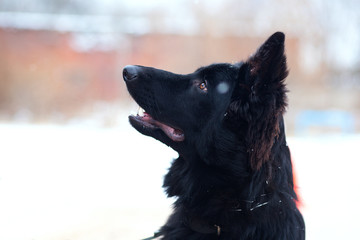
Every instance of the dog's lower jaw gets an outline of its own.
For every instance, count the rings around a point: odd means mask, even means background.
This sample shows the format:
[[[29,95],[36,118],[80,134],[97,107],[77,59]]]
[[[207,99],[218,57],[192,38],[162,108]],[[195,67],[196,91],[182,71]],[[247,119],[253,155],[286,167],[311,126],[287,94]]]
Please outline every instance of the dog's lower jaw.
[[[135,116],[136,115],[131,115],[129,116],[129,120],[132,126],[140,132],[140,133],[151,136],[151,132],[159,129],[163,131],[167,136],[169,139],[175,142],[179,142],[184,141],[185,137],[185,135],[183,131],[177,128],[172,127],[160,121],[156,120],[149,114],[142,110],[140,114],[139,113]]]

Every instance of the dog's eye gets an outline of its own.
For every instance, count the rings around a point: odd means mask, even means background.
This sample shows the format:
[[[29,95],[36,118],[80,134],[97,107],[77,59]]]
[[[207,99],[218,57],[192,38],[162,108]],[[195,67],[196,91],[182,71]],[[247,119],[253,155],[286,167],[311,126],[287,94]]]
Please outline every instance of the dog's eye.
[[[206,82],[201,82],[198,86],[200,90],[205,91],[207,91],[207,86]]]

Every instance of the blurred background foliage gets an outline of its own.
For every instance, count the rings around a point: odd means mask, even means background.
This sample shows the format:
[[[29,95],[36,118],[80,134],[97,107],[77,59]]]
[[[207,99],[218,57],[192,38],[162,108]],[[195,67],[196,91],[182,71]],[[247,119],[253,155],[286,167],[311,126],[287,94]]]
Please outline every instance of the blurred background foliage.
[[[175,0],[171,1],[161,0],[150,1],[142,0],[84,0],[1,0],[0,8],[0,121],[69,123],[75,119],[93,119],[101,125],[108,126],[116,125],[122,112],[130,110],[131,101],[122,80],[122,68],[128,64],[146,65],[181,73],[190,73],[200,66],[216,62],[234,62],[245,60],[274,31],[283,31],[286,35],[286,51],[290,73],[287,82],[289,86],[289,107],[287,118],[288,131],[292,133],[308,131],[343,131],[358,132],[360,128],[360,2],[355,0],[296,0],[292,1],[278,0],[256,0],[252,1],[238,0]]]

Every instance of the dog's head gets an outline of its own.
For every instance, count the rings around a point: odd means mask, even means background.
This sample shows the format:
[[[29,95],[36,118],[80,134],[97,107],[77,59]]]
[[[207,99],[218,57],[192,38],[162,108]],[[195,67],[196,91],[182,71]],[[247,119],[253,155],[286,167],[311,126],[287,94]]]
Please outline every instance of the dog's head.
[[[249,158],[250,166],[255,170],[260,168],[270,157],[272,147],[280,131],[280,124],[286,105],[286,92],[284,81],[287,75],[286,59],[284,53],[284,34],[279,32],[272,35],[247,61],[234,64],[215,64],[200,68],[193,73],[185,75],[176,74],[158,69],[140,66],[128,66],[124,68],[123,76],[130,94],[145,112],[129,117],[131,125],[143,134],[153,137],[170,146],[182,155],[195,153],[207,163],[216,163],[216,156],[220,154],[228,154],[235,149],[227,149],[221,145],[231,146],[235,143],[242,146],[233,146],[233,148],[241,149]]]

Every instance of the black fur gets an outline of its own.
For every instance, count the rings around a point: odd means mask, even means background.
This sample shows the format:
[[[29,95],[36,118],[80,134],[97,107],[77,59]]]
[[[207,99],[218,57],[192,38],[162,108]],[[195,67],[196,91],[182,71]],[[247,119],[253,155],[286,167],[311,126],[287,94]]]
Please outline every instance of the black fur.
[[[179,153],[179,157],[173,161],[163,185],[169,197],[176,197],[173,213],[164,226],[160,229],[161,239],[168,240],[201,240],[221,239],[252,240],[257,239],[292,240],[305,239],[305,228],[303,219],[296,205],[297,196],[294,190],[292,167],[289,150],[286,143],[283,116],[286,106],[286,89],[284,80],[288,75],[284,50],[284,33],[276,32],[246,61],[235,64],[215,64],[200,68],[193,73],[186,75],[176,74],[153,68],[138,66],[127,66],[124,70],[124,77],[128,90],[134,99],[146,112],[144,116],[130,116],[130,123],[141,133],[153,137],[171,147]]]

